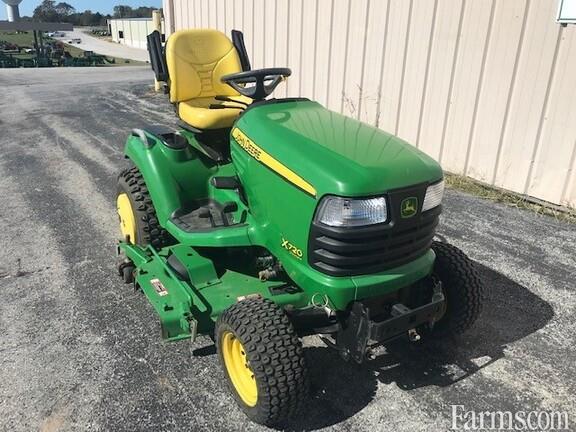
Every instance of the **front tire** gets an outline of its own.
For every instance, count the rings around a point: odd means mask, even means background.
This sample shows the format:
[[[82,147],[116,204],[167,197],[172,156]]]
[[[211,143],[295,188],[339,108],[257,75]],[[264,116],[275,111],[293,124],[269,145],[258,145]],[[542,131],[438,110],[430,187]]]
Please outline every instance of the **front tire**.
[[[438,336],[444,336],[462,333],[470,328],[481,314],[484,294],[484,288],[480,277],[472,261],[459,249],[449,244],[435,241],[431,246],[436,255],[434,266],[434,275],[442,282],[442,286],[446,300],[446,308],[443,315],[431,330],[431,334]]]
[[[308,377],[301,343],[285,313],[272,302],[264,299],[247,299],[234,304],[221,314],[216,324],[215,339],[220,361],[225,372],[229,387],[237,403],[251,420],[269,426],[282,424],[294,417],[306,401],[309,391]]]

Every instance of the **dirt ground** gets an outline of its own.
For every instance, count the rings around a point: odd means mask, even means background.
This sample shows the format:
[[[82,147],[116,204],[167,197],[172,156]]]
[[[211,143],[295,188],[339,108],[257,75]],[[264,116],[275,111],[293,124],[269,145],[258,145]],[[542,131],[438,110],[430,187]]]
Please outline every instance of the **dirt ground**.
[[[163,343],[160,338],[156,319],[145,298],[122,283],[114,271],[117,222],[114,203],[116,175],[123,166],[122,145],[131,128],[157,123],[174,125],[175,117],[164,95],[151,94],[152,75],[147,67],[122,67],[110,69],[0,70],[0,198],[0,292],[4,300],[0,304],[0,431],[79,431],[263,430],[246,419],[228,393],[211,341],[203,337],[195,342]],[[438,343],[392,342],[377,359],[361,367],[344,363],[315,337],[304,341],[314,391],[307,410],[290,425],[293,430],[381,431],[447,431],[451,425],[451,404],[463,405],[469,410],[546,410],[565,411],[576,422],[576,379],[574,375],[576,320],[576,289],[574,285],[576,226],[450,190],[446,198],[440,233],[474,258],[486,283],[488,296],[483,314],[473,329],[459,338]]]

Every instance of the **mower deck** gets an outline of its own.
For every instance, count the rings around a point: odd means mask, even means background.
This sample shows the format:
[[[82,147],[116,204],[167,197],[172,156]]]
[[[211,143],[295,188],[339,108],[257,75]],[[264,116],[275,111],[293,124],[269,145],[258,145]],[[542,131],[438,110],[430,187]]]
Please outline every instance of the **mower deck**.
[[[204,257],[190,247],[181,245],[170,246],[157,251],[152,247],[143,248],[137,245],[120,242],[119,249],[136,266],[135,283],[147,297],[159,316],[163,338],[169,342],[189,338],[195,339],[197,333],[207,334],[212,330],[216,319],[225,309],[244,298],[258,297],[265,298],[273,297],[275,303],[282,305],[305,306],[307,301],[301,290],[278,280],[264,281],[244,273],[239,269],[224,268],[216,270],[210,259]]]

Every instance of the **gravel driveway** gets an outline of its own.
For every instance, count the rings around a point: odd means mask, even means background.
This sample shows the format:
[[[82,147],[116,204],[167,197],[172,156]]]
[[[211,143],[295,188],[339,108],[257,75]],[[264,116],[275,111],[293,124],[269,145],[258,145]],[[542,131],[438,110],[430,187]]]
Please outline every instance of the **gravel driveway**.
[[[80,30],[76,30],[72,31],[66,32],[64,37],[54,37],[65,42],[69,40],[79,38],[82,42],[79,44],[72,44],[75,46],[86,51],[93,51],[98,54],[145,62],[149,61],[149,55],[147,50],[132,47],[108,41],[94,37]]]
[[[246,420],[229,395],[210,340],[201,337],[196,343],[162,343],[154,314],[144,297],[121,283],[114,270],[117,227],[114,198],[117,172],[123,167],[122,146],[129,129],[150,123],[175,124],[175,117],[165,95],[151,94],[152,73],[145,67],[0,70],[0,150],[0,292],[4,299],[0,306],[0,431],[100,430],[116,431],[220,430],[225,431],[264,430]],[[473,329],[458,339],[437,344],[394,342],[375,360],[361,367],[344,363],[316,338],[307,338],[305,351],[310,366],[314,393],[305,412],[291,426],[294,430],[377,431],[439,431],[451,428],[451,405],[460,404],[471,410],[555,410],[568,412],[571,422],[576,422],[575,333],[576,293],[574,285],[576,226],[453,191],[448,191],[440,232],[474,258],[486,282],[488,297],[484,313]]]

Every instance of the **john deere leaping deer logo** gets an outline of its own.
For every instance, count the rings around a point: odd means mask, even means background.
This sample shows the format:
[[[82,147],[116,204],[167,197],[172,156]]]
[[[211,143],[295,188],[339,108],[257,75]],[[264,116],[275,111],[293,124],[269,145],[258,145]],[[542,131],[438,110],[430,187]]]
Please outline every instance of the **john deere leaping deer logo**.
[[[401,203],[401,217],[404,218],[408,218],[413,216],[417,213],[418,201],[416,197],[409,197],[404,199]]]

